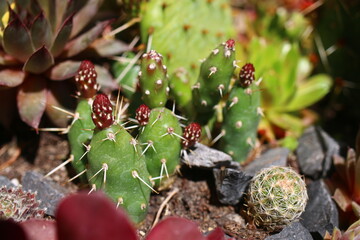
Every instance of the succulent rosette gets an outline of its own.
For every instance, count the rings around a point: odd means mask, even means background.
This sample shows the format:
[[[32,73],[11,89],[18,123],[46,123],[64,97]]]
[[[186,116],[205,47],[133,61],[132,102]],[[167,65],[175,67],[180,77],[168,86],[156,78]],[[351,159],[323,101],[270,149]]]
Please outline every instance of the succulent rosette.
[[[93,56],[107,57],[120,53],[124,48],[124,44],[113,38],[102,38],[102,34],[112,21],[105,16],[104,21],[96,21],[102,0],[76,0],[63,1],[59,0],[31,1],[27,0],[11,1],[0,1],[0,105],[1,109],[12,109],[16,100],[20,118],[31,127],[38,129],[42,117],[45,112],[55,124],[60,125],[66,123],[65,115],[59,116],[59,111],[54,110],[53,105],[60,106],[71,100],[68,96],[74,91],[66,85],[70,84],[80,65],[80,61],[71,59],[83,59],[86,53],[87,59],[90,52]],[[111,75],[105,68],[97,65],[98,81],[101,86],[114,88]],[[7,122],[11,121],[9,114],[3,113],[2,116],[6,116]],[[63,99],[62,94],[67,94]],[[6,121],[0,121],[6,125]]]

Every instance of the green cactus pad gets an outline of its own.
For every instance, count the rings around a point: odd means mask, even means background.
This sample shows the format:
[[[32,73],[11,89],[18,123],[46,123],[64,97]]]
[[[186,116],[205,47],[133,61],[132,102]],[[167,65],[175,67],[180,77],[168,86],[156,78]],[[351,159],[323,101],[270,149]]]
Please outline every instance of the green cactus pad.
[[[305,182],[303,180],[300,175],[290,168],[288,167],[283,167],[276,166],[264,169],[255,175],[250,184],[247,195],[248,215],[253,219],[255,224],[269,230],[278,230],[298,219],[305,208],[308,198]]]
[[[139,73],[139,81],[142,93],[143,100],[150,108],[161,107],[165,106],[167,99],[169,89],[168,84],[167,67],[163,63],[162,59],[162,55],[153,50],[142,55],[141,62],[141,70]]]
[[[76,114],[78,115],[78,119],[75,120],[71,126],[68,133],[68,138],[71,149],[71,153],[75,159],[71,162],[73,167],[78,174],[86,169],[87,160],[86,149],[85,145],[89,143],[93,135],[93,130],[95,126],[91,118],[91,105],[88,99],[80,100],[76,109]],[[81,181],[86,181],[85,175],[81,177]]]
[[[141,148],[136,144],[136,140],[120,125],[115,124],[103,130],[96,130],[90,144],[91,148],[88,155],[89,163],[89,168],[87,174],[90,183],[95,185],[97,190],[102,190],[116,203],[125,209],[133,221],[140,222],[145,218],[147,212],[150,193],[151,189],[135,176],[137,175],[150,186],[149,174],[147,170],[144,158],[141,154]],[[104,183],[105,172],[106,172],[106,182]],[[105,171],[105,167],[108,169]],[[98,174],[94,177],[97,172]]]
[[[181,67],[189,71],[190,82],[192,86],[195,82],[200,70],[200,60],[206,57],[211,50],[220,42],[234,36],[234,29],[232,23],[231,9],[227,0],[215,0],[211,1],[205,0],[153,0],[151,1],[142,1],[140,15],[142,20],[140,24],[141,30],[141,35],[143,42],[148,42],[149,33],[151,33],[151,48],[156,50],[164,55],[164,60],[170,75],[177,69]]]
[[[206,60],[202,64],[200,73],[197,84],[193,85],[193,94],[194,104],[199,114],[198,120],[201,124],[205,124],[213,115],[214,111],[214,107],[227,92],[231,78],[235,69],[235,54],[234,41],[231,39],[221,44],[213,50]]]
[[[165,108],[156,108],[151,110],[148,123],[141,132],[138,139],[141,144],[143,144],[143,149],[147,148],[144,154],[146,157],[146,164],[151,177],[159,177],[161,173],[164,178],[166,174],[164,167],[161,172],[162,166],[165,163],[168,174],[172,174],[175,170],[176,166],[179,164],[181,147],[181,142],[182,130],[177,118],[171,111]],[[156,186],[160,186],[160,179],[155,181]]]

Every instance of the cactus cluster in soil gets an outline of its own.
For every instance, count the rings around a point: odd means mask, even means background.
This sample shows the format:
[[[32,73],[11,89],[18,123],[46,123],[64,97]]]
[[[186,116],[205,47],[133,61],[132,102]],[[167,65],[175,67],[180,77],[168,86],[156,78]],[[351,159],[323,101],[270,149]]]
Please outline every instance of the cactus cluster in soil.
[[[308,198],[305,182],[303,180],[300,175],[290,168],[288,167],[283,167],[276,166],[263,169],[254,176],[250,184],[247,194],[247,204],[248,208],[247,213],[249,217],[253,220],[254,224],[269,230],[278,230],[298,219],[305,209]]]
[[[24,221],[30,218],[42,218],[44,215],[44,209],[39,208],[40,202],[35,198],[37,193],[34,193],[23,191],[21,187],[15,188],[8,188],[4,186],[0,188],[0,219],[12,219],[18,222]]]

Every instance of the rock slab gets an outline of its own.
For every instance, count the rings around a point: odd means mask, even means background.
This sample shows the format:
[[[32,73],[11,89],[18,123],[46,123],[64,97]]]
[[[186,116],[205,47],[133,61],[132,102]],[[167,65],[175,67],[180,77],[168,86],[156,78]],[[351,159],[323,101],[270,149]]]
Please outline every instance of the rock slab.
[[[296,221],[285,227],[280,233],[268,237],[264,240],[313,240],[313,238],[309,231],[303,226],[300,222]]]

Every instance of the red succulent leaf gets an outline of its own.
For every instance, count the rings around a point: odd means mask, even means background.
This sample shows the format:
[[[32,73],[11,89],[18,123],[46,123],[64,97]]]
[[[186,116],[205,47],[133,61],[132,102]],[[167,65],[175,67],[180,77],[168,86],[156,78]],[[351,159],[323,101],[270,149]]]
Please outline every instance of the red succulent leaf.
[[[248,63],[242,67],[239,75],[240,85],[245,88],[250,86],[255,79],[255,69],[253,65],[254,64]]]
[[[0,218],[0,225],[1,239],[4,240],[15,240],[13,239],[20,240],[31,240],[29,239],[28,239],[24,230],[19,224],[12,220],[11,219],[7,220],[1,220]]]
[[[66,19],[64,20],[63,24],[60,28],[56,36],[53,44],[51,49],[51,53],[56,57],[62,53],[64,49],[65,46],[70,38],[70,36],[73,26],[73,15],[71,15]]]
[[[76,55],[84,50],[93,42],[94,42],[103,31],[105,27],[109,25],[111,21],[102,21],[104,22],[100,22],[93,27],[93,28],[86,32],[82,34],[78,37],[69,42],[66,46],[66,48],[64,54],[67,57],[71,57]]]
[[[19,70],[13,69],[7,68],[9,69],[4,69],[0,71],[0,88],[1,86],[10,87],[15,87],[19,85],[23,82],[25,78],[25,74],[24,72]]]
[[[140,126],[143,126],[147,124],[148,123],[151,110],[150,109],[147,105],[143,104],[136,109],[136,115],[135,117],[138,122],[139,122]]]
[[[54,64],[54,59],[52,55],[45,45],[44,45],[31,55],[26,62],[23,68],[23,70],[31,73],[38,74],[45,72],[46,70]]]
[[[81,63],[80,61],[74,61],[68,60],[59,63],[52,67],[51,69],[49,78],[52,80],[59,81],[71,78],[75,76],[78,70]]]
[[[200,232],[196,223],[186,219],[177,217],[169,217],[164,220],[158,223],[151,231],[145,240],[185,240],[189,239],[194,240],[204,240],[206,239]]]
[[[97,91],[98,91],[99,87],[96,80],[97,78],[97,73],[95,69],[95,67],[91,61],[85,60],[81,62],[81,63],[77,73],[75,77],[75,80],[78,91],[78,95],[84,98],[91,98],[96,95]]]
[[[111,103],[108,97],[104,94],[98,94],[93,102],[92,111],[93,111],[92,115],[92,119],[95,125],[100,129],[104,129],[112,125],[114,121],[114,120],[112,112],[113,112],[113,108]]]
[[[36,78],[32,75],[29,75],[25,80],[23,84],[19,87],[17,95],[17,103],[20,116],[22,120],[30,126],[36,129],[38,128],[40,121],[45,109],[47,100],[46,91],[46,80],[40,77]]]
[[[43,11],[41,11],[39,15],[35,18],[30,28],[30,32],[32,41],[34,45],[35,49],[37,49],[43,46],[44,45],[48,48],[51,46],[52,42],[52,32],[50,24],[44,15]]]
[[[116,207],[103,193],[99,192],[93,193],[89,195],[85,192],[72,195],[66,198],[60,203],[56,212],[57,226],[58,240],[101,240],[99,239],[114,240],[122,239],[131,240],[137,240],[136,232],[125,213],[120,209],[116,209]]]
[[[57,239],[56,234],[56,222],[54,221],[39,219],[31,219],[20,223],[20,224],[27,236],[27,240],[55,240]]]
[[[185,127],[183,135],[184,140],[182,142],[183,147],[186,149],[193,146],[200,140],[201,134],[201,125],[195,122],[194,123],[190,123],[189,125]]]
[[[13,56],[17,59],[25,62],[27,59],[34,51],[33,45],[31,39],[30,34],[25,25],[21,21],[17,15],[15,15],[14,19],[8,24],[4,30],[3,35],[3,47],[5,51],[9,54]]]

